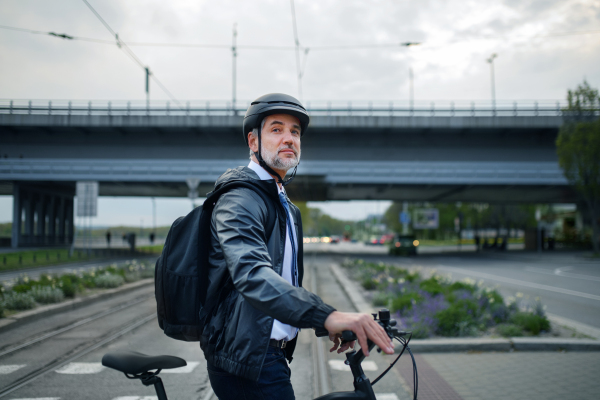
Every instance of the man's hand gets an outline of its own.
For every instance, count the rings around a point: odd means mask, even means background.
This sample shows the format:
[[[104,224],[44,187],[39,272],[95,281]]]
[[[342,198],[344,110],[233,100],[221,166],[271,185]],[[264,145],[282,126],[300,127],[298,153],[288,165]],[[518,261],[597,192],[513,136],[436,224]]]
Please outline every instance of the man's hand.
[[[333,347],[330,350],[331,353],[337,349],[337,353],[339,354],[349,349],[350,348],[354,348],[355,344],[355,341],[353,341],[347,342],[340,346],[341,342],[340,337],[341,339],[341,334],[337,334],[333,335],[329,334],[329,339],[334,343]]]
[[[342,331],[349,330],[355,333],[365,356],[369,355],[367,343],[367,339],[371,340],[387,354],[393,354],[394,348],[392,343],[383,328],[368,314],[348,313],[334,311],[326,319],[324,326],[328,331],[331,339],[333,336],[334,346],[330,351],[335,350],[339,345],[339,340]],[[350,346],[350,342],[338,349],[338,353],[347,350]]]

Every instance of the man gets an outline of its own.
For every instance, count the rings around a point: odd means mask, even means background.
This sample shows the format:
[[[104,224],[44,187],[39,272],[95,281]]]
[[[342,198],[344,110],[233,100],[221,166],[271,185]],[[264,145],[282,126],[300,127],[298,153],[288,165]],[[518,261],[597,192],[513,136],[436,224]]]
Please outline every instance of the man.
[[[326,328],[334,345],[330,351],[343,352],[355,343],[347,343],[340,347],[340,335],[343,330],[353,330],[357,335],[359,343],[368,355],[367,336],[388,354],[394,353],[392,344],[383,329],[367,314],[343,313],[326,304],[317,296],[302,288],[303,268],[301,216],[298,209],[287,198],[284,187],[290,180],[282,181],[287,172],[299,164],[301,152],[300,139],[308,126],[309,118],[303,106],[293,97],[282,94],[268,94],[252,102],[244,119],[244,137],[250,149],[251,160],[248,166],[226,171],[216,182],[216,189],[227,183],[239,180],[251,182],[266,193],[271,201],[268,205],[259,194],[249,188],[238,188],[225,193],[216,204],[212,215],[209,284],[208,296],[218,296],[222,298],[211,318],[206,324],[200,341],[207,360],[207,367],[212,388],[220,399],[294,399],[288,364],[292,357],[299,328]],[[265,231],[269,213],[276,213],[276,222],[273,231]]]

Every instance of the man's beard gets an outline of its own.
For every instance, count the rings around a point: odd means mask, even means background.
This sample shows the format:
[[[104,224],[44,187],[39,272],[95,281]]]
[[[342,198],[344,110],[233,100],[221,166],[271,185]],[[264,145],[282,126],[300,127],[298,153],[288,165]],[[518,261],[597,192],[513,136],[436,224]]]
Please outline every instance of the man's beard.
[[[292,168],[298,165],[300,159],[301,151],[296,149],[292,146],[285,146],[285,145],[278,148],[276,152],[272,152],[265,148],[262,148],[262,157],[268,166],[274,169],[283,170],[287,171]],[[281,150],[290,148],[294,153],[296,157],[290,158],[280,158],[278,155]]]

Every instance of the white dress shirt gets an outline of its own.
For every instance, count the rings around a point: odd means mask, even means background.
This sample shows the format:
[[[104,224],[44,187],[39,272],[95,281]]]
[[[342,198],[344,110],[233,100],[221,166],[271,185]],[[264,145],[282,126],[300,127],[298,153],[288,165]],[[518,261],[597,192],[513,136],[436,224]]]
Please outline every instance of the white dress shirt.
[[[286,224],[286,231],[285,250],[282,268],[282,277],[291,284],[293,284],[292,277],[292,244],[289,233],[289,230]],[[279,340],[283,339],[287,341],[292,340],[297,334],[298,329],[289,325],[283,323],[275,319],[271,333],[271,339]],[[267,171],[255,162],[251,160],[248,167],[257,173],[261,180],[267,180],[274,179]],[[288,212],[288,217],[292,223],[291,225],[294,226],[294,220],[291,212]],[[285,194],[284,188],[277,185],[279,192]],[[297,243],[293,243],[296,249],[296,255],[298,252],[298,248]]]

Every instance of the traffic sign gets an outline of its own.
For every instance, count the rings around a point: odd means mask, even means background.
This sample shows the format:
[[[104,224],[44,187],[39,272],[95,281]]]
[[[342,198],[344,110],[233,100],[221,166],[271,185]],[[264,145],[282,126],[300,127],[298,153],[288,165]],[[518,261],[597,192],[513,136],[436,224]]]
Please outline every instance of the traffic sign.
[[[97,201],[99,189],[99,185],[97,181],[78,181],[76,184],[77,208],[77,217],[97,217]]]
[[[404,211],[399,214],[399,222],[405,224],[409,224],[411,220],[410,214],[408,212],[404,212]]]

